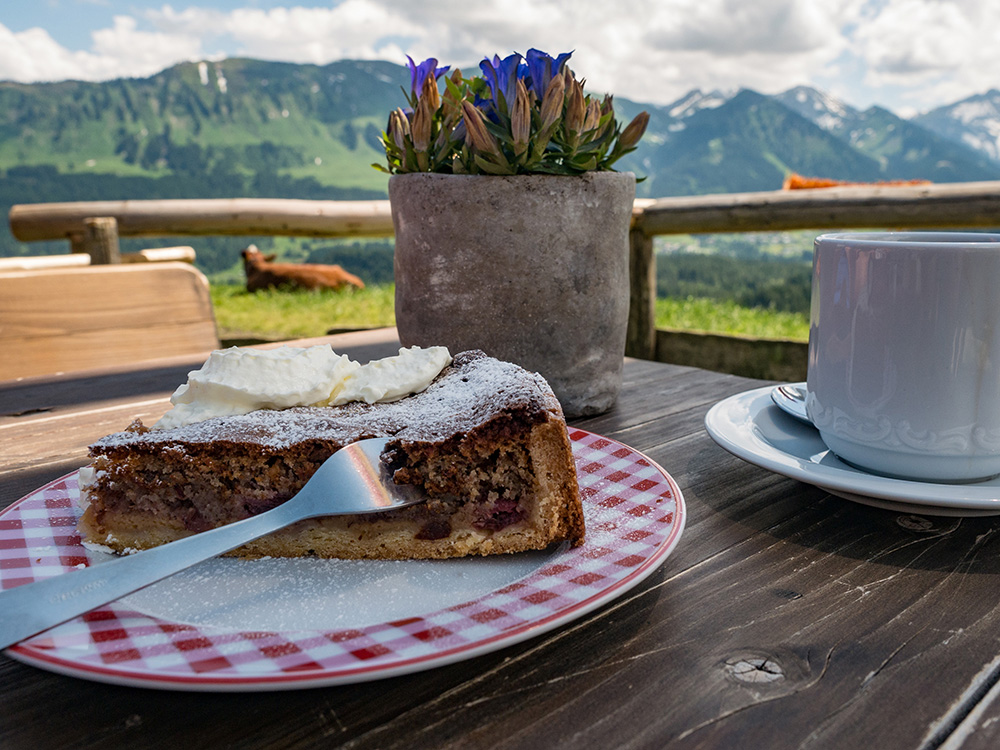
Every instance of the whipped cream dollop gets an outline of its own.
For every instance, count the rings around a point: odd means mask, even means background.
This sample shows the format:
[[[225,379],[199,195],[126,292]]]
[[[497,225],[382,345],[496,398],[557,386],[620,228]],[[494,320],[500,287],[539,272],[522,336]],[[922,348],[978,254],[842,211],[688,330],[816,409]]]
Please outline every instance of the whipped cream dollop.
[[[354,401],[370,403],[394,401],[411,394],[423,391],[445,366],[451,363],[452,358],[447,347],[432,347],[428,348],[412,347],[401,349],[398,355],[376,360],[359,366],[348,374],[340,385],[333,390],[326,401],[327,405],[338,405]]]
[[[188,381],[177,389],[171,398],[173,406],[153,428],[168,429],[206,420],[212,417],[244,414],[261,409],[284,409],[299,406],[326,406],[358,401],[370,403],[395,400],[423,390],[452,359],[446,347],[404,348],[396,355],[362,365],[324,345],[303,348],[287,346],[264,350],[234,347],[213,352],[201,369],[189,373]]]

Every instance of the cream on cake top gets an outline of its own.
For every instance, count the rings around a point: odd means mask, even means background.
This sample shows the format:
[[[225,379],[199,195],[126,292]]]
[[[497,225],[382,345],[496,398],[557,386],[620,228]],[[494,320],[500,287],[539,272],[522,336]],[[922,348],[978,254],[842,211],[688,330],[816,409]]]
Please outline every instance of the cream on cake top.
[[[264,350],[235,347],[214,351],[200,369],[189,373],[188,381],[177,389],[171,398],[173,407],[153,428],[168,429],[198,422],[212,417],[240,415],[263,409],[284,409],[300,406],[330,406],[356,401],[371,403],[392,401],[423,390],[452,360],[447,347],[401,348],[398,355],[361,365],[323,345],[304,348],[284,347]]]

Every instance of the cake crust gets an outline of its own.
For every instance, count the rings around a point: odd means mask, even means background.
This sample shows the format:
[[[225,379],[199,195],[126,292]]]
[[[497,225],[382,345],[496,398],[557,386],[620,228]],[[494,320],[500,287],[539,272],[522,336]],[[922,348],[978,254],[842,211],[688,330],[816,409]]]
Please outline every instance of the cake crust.
[[[555,542],[582,543],[585,530],[570,442],[560,406],[543,378],[477,352],[460,353],[425,391],[391,403],[297,408],[218,418],[165,430],[150,430],[139,423],[95,443],[90,449],[94,479],[83,492],[86,508],[79,527],[85,539],[120,552],[147,548],[265,511],[292,497],[322,462],[343,445],[369,437],[391,438],[383,457],[398,482],[420,486],[429,498],[425,504],[364,516],[335,516],[306,520],[230,552],[243,557],[284,556],[403,559],[495,554],[543,548]]]

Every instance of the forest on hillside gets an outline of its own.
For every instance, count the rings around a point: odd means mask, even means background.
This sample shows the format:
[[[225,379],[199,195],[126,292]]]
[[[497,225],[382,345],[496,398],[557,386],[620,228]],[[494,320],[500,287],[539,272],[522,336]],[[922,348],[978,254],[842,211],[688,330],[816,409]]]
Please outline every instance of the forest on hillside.
[[[811,286],[811,264],[801,258],[786,258],[763,255],[754,249],[749,239],[741,246],[746,248],[742,256],[732,254],[735,238],[720,250],[731,254],[682,252],[657,254],[656,296],[678,298],[699,297],[732,302],[744,307],[762,308],[788,312],[809,313]],[[389,240],[378,242],[325,243],[313,240],[306,258],[308,262],[338,264],[358,275],[368,284],[389,283],[393,280],[393,244]]]

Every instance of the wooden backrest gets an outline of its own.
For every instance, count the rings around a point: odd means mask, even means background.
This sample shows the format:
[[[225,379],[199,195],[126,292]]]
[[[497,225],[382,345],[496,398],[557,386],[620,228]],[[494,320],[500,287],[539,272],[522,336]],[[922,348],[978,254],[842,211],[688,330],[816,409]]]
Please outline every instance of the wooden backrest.
[[[186,263],[168,262],[6,272],[0,273],[0,380],[27,376],[111,366],[150,359],[210,351],[219,345],[207,279],[201,272]]]

